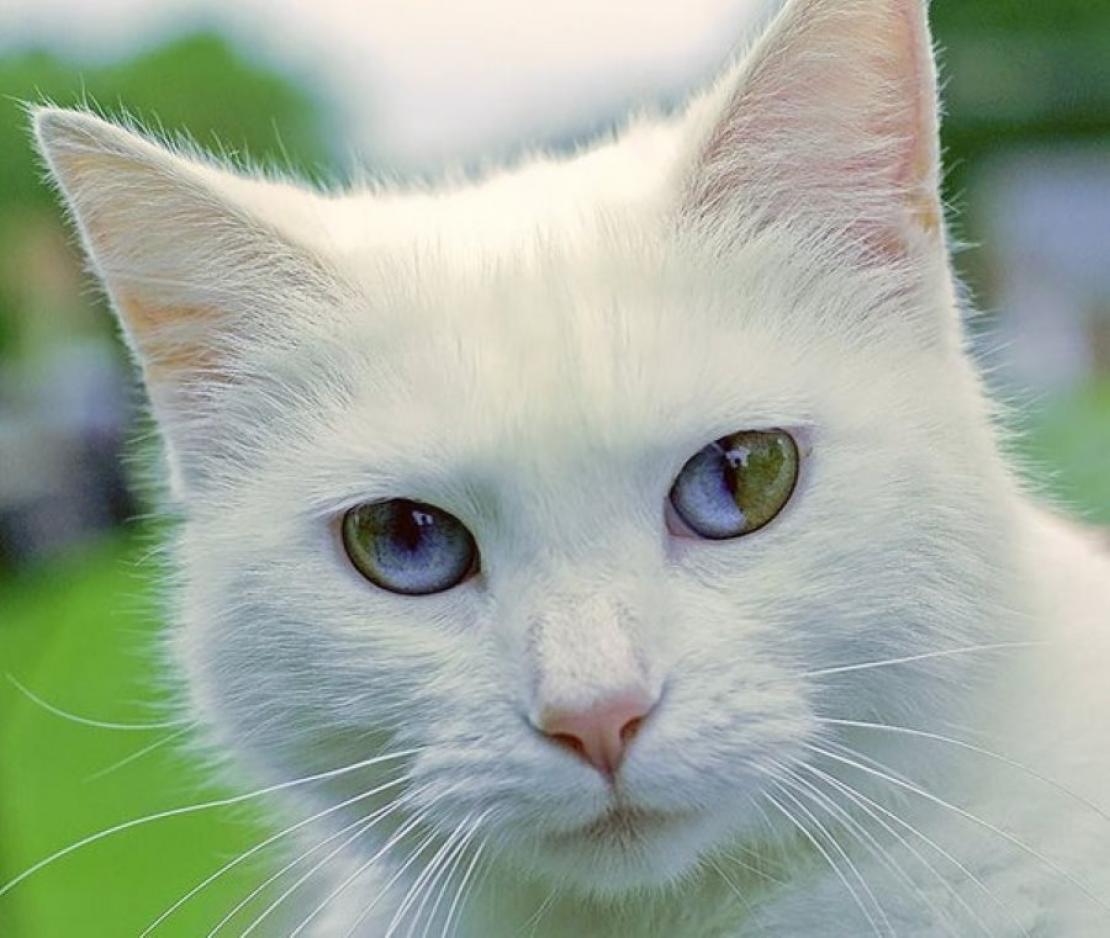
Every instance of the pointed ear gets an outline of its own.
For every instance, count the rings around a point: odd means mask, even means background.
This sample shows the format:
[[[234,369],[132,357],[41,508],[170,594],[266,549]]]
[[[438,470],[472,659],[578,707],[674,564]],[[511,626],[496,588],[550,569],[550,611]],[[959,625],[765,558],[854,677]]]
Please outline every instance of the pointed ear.
[[[192,157],[182,156],[87,113],[45,108],[33,112],[36,141],[71,211],[93,267],[105,285],[146,382],[151,403],[166,438],[172,473],[179,489],[203,458],[202,449],[210,444],[217,415],[208,412],[213,389],[240,381],[244,376],[243,349],[279,327],[274,319],[300,296],[318,302],[335,282],[298,233],[290,233],[288,205],[279,216],[276,206],[296,200],[292,189],[235,176]]]
[[[841,231],[870,256],[898,258],[943,244],[943,220],[939,194],[937,84],[924,0],[789,0],[765,35],[709,99],[700,148],[687,187],[684,207],[687,215],[714,228],[796,223]]]

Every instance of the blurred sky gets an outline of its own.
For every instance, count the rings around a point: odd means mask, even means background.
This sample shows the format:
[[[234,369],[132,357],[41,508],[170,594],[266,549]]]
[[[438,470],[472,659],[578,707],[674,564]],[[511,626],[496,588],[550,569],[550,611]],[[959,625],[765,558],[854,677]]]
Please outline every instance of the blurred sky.
[[[136,50],[189,26],[215,25],[238,40],[243,49],[323,87],[339,106],[341,137],[352,146],[352,155],[410,167],[446,159],[466,159],[534,136],[578,132],[620,111],[628,102],[674,98],[718,68],[734,45],[780,0],[560,0],[548,2],[513,0],[376,0],[360,3],[349,0],[156,0],[0,0],[0,49],[38,45],[93,62]]]

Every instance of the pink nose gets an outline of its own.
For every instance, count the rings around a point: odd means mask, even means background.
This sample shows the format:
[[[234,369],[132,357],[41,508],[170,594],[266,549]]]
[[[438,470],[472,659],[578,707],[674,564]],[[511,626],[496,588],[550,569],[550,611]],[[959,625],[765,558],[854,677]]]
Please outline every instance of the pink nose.
[[[629,745],[654,705],[654,700],[646,694],[633,692],[605,699],[584,710],[549,710],[544,712],[539,729],[555,742],[579,756],[607,776],[613,776],[623,760]]]

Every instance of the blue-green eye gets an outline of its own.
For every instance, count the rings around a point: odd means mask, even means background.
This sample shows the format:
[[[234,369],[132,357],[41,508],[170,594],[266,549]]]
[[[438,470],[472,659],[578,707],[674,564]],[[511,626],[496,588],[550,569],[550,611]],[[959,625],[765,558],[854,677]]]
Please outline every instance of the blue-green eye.
[[[478,568],[478,552],[473,536],[457,518],[434,506],[403,499],[358,505],[348,511],[342,520],[342,541],[351,563],[368,580],[385,590],[406,595],[425,595],[445,591],[459,584]]]
[[[798,477],[799,457],[796,443],[788,433],[780,430],[746,431],[733,434],[705,447],[688,461],[677,478],[670,492],[671,505],[681,521],[695,534],[705,539],[720,540],[736,538],[753,532],[763,527],[779,514],[791,497]]]

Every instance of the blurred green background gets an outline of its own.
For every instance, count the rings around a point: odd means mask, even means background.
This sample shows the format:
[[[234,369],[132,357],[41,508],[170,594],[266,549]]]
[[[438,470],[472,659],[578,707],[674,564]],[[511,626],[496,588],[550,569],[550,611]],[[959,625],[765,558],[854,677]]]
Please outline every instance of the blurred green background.
[[[85,835],[149,812],[225,796],[180,747],[185,738],[176,728],[116,730],[77,723],[31,700],[7,675],[58,708],[110,723],[144,724],[166,720],[159,660],[156,544],[149,504],[132,479],[126,456],[135,451],[136,395],[106,308],[81,274],[80,260],[31,152],[20,101],[95,102],[110,111],[119,106],[170,131],[187,131],[201,143],[323,177],[336,169],[331,102],[217,33],[194,30],[122,59],[90,64],[32,48],[0,52],[0,603],[0,885],[41,858]],[[1013,411],[1017,452],[1034,482],[1064,507],[1095,523],[1110,522],[1110,1],[933,0],[934,21],[946,64],[948,197],[960,212],[960,237],[985,245],[962,252],[959,263],[984,313],[974,323],[978,352]],[[228,807],[139,827],[73,853],[0,898],[0,937],[59,938],[135,935],[195,884],[266,835],[247,811]],[[156,932],[165,935],[201,935],[265,876],[265,850],[197,895]],[[230,923],[227,934],[241,932],[248,914]]]

